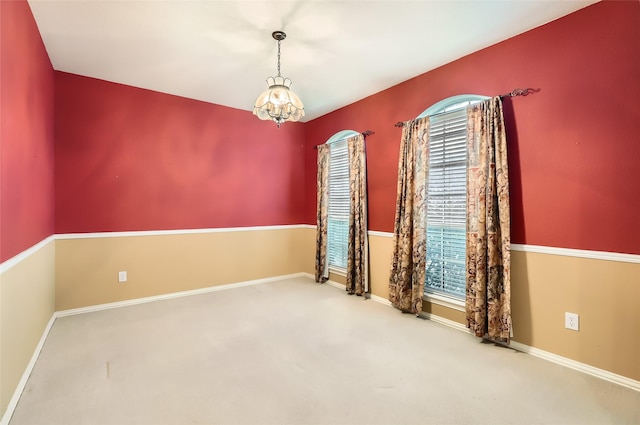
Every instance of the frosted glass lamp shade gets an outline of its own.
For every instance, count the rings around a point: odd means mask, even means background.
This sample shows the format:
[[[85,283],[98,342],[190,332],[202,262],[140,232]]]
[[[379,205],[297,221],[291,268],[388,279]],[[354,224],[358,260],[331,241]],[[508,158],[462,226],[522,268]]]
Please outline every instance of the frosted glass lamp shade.
[[[304,116],[304,106],[296,94],[290,90],[292,82],[289,78],[279,76],[275,77],[270,77],[267,79],[268,89],[260,94],[254,105],[253,113],[262,120],[273,120],[279,126],[284,122],[289,121],[293,122],[298,121]]]

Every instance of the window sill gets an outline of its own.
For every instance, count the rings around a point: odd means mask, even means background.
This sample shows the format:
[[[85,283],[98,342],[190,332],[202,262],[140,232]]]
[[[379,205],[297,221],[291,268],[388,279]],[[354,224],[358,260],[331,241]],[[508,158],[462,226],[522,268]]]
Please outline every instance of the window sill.
[[[461,300],[433,293],[429,294],[425,294],[422,299],[433,304],[439,305],[458,311],[465,312],[465,302]]]
[[[346,269],[338,268],[330,266],[329,268],[329,272],[332,273],[339,275],[339,276],[346,277]]]

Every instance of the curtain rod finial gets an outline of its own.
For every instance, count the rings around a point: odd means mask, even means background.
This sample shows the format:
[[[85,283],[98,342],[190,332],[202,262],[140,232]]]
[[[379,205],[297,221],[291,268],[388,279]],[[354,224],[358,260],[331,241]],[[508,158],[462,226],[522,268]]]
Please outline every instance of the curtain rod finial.
[[[503,97],[511,97],[522,96],[526,96],[530,94],[539,92],[542,89],[537,89],[529,88],[523,89],[517,88],[508,93],[500,96]]]

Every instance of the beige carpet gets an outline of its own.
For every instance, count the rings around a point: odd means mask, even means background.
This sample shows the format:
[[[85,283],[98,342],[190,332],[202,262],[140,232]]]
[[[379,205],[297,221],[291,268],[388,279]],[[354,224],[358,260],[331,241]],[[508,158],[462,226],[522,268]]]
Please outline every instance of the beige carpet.
[[[141,424],[574,424],[640,424],[640,393],[509,349],[484,344],[468,334],[408,315],[373,301],[347,295],[339,289],[301,278],[61,318],[56,320],[12,418],[10,425]]]

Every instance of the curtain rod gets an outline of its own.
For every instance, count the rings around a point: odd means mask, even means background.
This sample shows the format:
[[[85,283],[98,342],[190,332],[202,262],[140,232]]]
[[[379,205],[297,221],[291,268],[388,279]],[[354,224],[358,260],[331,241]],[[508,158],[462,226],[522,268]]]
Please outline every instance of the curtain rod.
[[[498,96],[501,98],[507,97],[526,96],[533,93],[539,92],[542,89],[538,89],[528,88],[524,89],[516,88],[509,93],[500,95]],[[404,126],[404,122],[397,122],[394,126],[399,128]]]
[[[539,92],[542,89],[538,89],[528,88],[524,89],[516,88],[509,93],[500,95],[501,98],[507,97],[526,96],[533,93]]]
[[[367,136],[375,134],[375,132],[370,130],[367,130],[361,133],[366,139]],[[313,145],[313,149],[316,150],[319,145],[315,145],[314,147]]]

